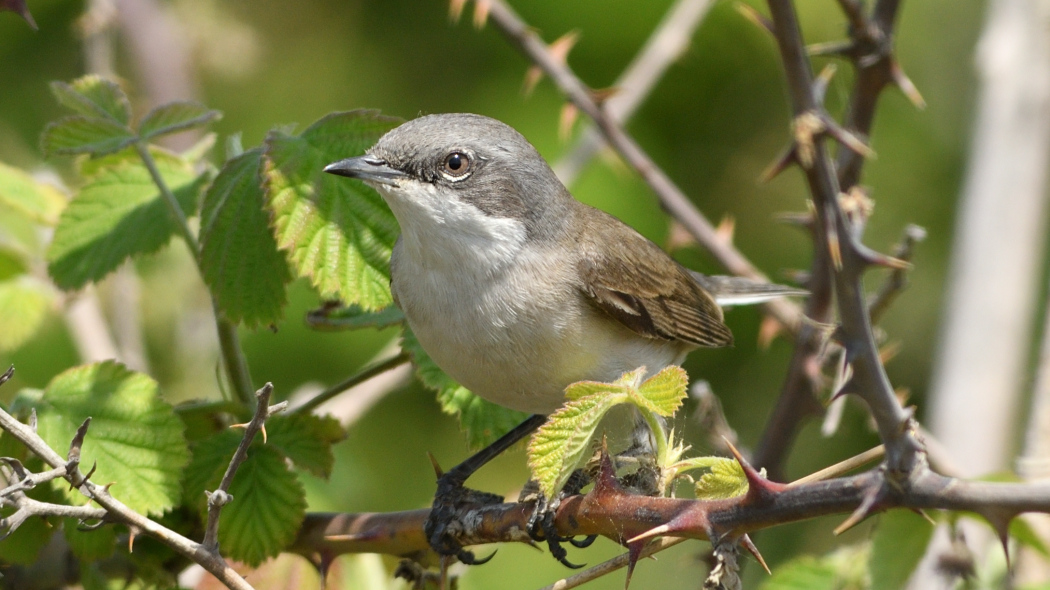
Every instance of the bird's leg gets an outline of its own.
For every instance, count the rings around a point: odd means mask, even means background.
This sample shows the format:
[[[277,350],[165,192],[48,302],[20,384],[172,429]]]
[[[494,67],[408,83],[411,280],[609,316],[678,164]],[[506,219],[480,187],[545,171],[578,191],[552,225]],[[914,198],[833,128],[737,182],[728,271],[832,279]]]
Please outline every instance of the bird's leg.
[[[454,555],[465,564],[480,564],[489,560],[477,560],[472,552],[465,550],[457,538],[457,533],[462,530],[461,517],[468,511],[484,505],[502,503],[503,497],[463,487],[464,483],[474,472],[538,428],[546,420],[545,416],[536,414],[530,417],[494,442],[438,477],[437,488],[430,514],[424,526],[424,532],[432,548],[441,555]]]
[[[591,545],[598,535],[590,535],[579,541],[572,537],[565,537],[558,535],[554,523],[554,518],[561,501],[565,498],[579,493],[591,481],[591,477],[582,469],[577,469],[570,476],[566,484],[554,498],[549,499],[536,488],[531,495],[535,498],[536,506],[528,521],[528,531],[531,538],[535,541],[545,541],[553,557],[568,568],[577,569],[584,566],[571,563],[567,559],[567,551],[561,544],[567,541],[577,548],[585,548]]]

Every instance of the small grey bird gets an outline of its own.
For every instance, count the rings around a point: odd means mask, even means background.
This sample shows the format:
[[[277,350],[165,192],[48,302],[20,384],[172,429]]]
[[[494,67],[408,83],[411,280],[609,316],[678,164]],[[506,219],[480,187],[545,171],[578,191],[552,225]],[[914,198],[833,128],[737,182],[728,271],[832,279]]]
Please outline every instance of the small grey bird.
[[[686,270],[652,242],[611,215],[575,200],[536,150],[521,134],[500,121],[474,114],[441,114],[417,118],[387,133],[363,156],[339,161],[324,168],[327,172],[361,179],[375,188],[389,205],[403,230],[391,257],[391,290],[423,348],[445,372],[482,398],[513,409],[549,415],[564,402],[563,388],[580,380],[610,381],[642,365],[654,373],[671,364],[680,364],[690,349],[731,345],[732,337],[719,305],[753,303],[800,292],[790,288],[727,277],[708,277]]]
[[[536,149],[516,130],[494,119],[472,114],[444,114],[419,117],[387,133],[364,155],[327,165],[325,172],[361,179],[379,192],[399,221],[402,232],[391,257],[391,291],[423,348],[446,373],[482,398],[507,407],[537,414],[510,433],[441,477],[432,522],[446,496],[482,464],[539,426],[544,417],[562,405],[565,386],[581,380],[611,381],[643,365],[652,373],[683,361],[686,353],[698,347],[720,347],[733,342],[719,305],[754,303],[804,291],[731,277],[707,277],[685,269],[652,242],[611,215],[574,200]],[[433,521],[426,530],[435,548],[470,563],[474,557],[446,539]]]

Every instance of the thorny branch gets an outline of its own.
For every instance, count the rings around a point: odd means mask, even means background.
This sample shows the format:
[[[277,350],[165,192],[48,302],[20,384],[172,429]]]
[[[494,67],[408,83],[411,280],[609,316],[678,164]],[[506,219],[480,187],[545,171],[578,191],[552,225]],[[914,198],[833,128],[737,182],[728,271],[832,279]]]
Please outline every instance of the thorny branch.
[[[202,544],[205,549],[218,555],[218,532],[219,518],[222,508],[234,498],[228,492],[237,470],[247,457],[248,449],[257,434],[261,431],[265,440],[266,436],[265,421],[271,416],[284,410],[288,404],[287,400],[271,407],[268,403],[273,391],[272,383],[267,383],[255,393],[257,404],[255,412],[250,422],[245,425],[237,425],[245,427],[245,433],[227,468],[217,489],[212,492],[206,492],[207,498],[208,513],[205,536]]]
[[[24,425],[0,407],[0,428],[21,442],[32,452],[53,468],[46,474],[53,474],[58,470],[62,471],[61,476],[83,495],[100,506],[103,513],[82,513],[87,518],[104,518],[111,522],[127,525],[132,531],[150,534],[182,556],[197,563],[232,590],[251,590],[251,586],[218,555],[195,542],[131,509],[108,493],[107,487],[95,484],[79,468],[80,447],[86,434],[90,419],[80,427],[71,445],[69,459],[64,459],[47,444],[35,431],[34,425]],[[0,377],[0,385],[7,381],[15,371],[13,367]],[[8,519],[2,522],[11,533],[18,524]],[[6,461],[7,466],[18,476],[18,470],[11,461]],[[14,485],[23,486],[30,485],[31,481]],[[24,493],[20,488],[15,495]]]
[[[836,53],[850,59],[858,72],[842,128],[856,137],[869,137],[874,118],[878,99],[886,86],[896,83],[921,107],[923,101],[892,56],[892,41],[899,0],[878,0],[870,18],[864,14],[863,5],[855,0],[839,0],[850,23],[850,39],[843,43],[836,43],[825,51],[818,47],[810,53]],[[820,346],[801,332],[796,338],[796,347],[776,406],[755,455],[756,463],[766,468],[772,476],[779,477],[785,460],[801,422],[822,412],[817,396],[823,386],[820,370],[822,364]],[[822,233],[814,231],[814,257],[808,276],[807,288],[810,292],[805,311],[807,317],[822,323],[830,322],[832,310],[832,262]],[[839,149],[836,162],[838,186],[847,193],[857,190],[865,158],[855,150]],[[810,95],[813,108],[822,108],[811,91],[798,88],[799,92]],[[801,50],[801,36],[793,38]],[[811,71],[804,78],[812,81]]]
[[[734,274],[758,280],[766,280],[765,276],[738,250],[719,235],[709,220],[700,213],[685,194],[649,156],[597,102],[593,93],[566,64],[552,56],[547,46],[532,27],[528,26],[503,0],[485,0],[489,20],[529,59],[543,70],[564,93],[573,104],[592,119],[608,144],[637,172],[658,197],[662,206],[726,268]],[[797,331],[803,323],[801,311],[798,306],[788,301],[780,300],[764,304],[767,310],[791,331]]]

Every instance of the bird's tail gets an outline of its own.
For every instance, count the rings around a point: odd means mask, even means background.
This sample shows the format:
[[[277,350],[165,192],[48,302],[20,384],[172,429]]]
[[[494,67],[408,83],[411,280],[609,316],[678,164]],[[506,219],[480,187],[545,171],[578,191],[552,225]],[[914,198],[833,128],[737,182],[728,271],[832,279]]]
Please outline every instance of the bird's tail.
[[[749,305],[762,303],[781,297],[809,295],[807,290],[740,277],[728,276],[709,276],[693,271],[689,271],[698,284],[711,294],[719,305],[725,307],[739,305]]]

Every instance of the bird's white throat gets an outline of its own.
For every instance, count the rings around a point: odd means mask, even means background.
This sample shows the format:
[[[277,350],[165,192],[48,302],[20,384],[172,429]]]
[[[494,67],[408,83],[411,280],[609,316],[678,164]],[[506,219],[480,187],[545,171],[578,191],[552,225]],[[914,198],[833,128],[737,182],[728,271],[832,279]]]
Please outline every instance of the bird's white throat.
[[[526,229],[521,220],[488,216],[474,206],[441,192],[433,184],[408,180],[399,182],[397,186],[377,185],[377,190],[388,204],[402,227],[403,254],[432,271],[455,273],[467,280],[481,276],[489,276],[500,271],[518,255],[526,240]]]

